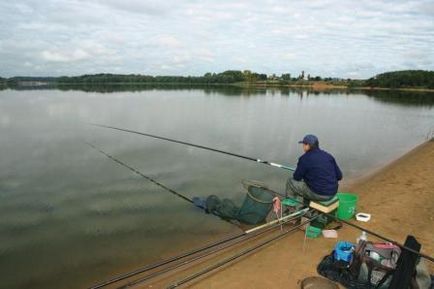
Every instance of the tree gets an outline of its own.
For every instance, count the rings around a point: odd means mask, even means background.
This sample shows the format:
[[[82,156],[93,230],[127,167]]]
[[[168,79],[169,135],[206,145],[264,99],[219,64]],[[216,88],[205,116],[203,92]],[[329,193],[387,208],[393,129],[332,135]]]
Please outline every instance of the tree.
[[[244,70],[243,73],[244,80],[248,82],[254,82],[256,81],[256,77],[255,73],[253,73],[249,70]]]
[[[377,75],[374,77],[367,80],[366,83],[367,86],[376,87],[399,88],[408,87],[431,88],[434,86],[434,71],[412,70],[407,70],[405,71],[401,71],[389,72]]]
[[[263,81],[267,80],[267,75],[265,74],[261,74],[255,73],[257,79]]]
[[[289,73],[284,73],[286,74],[282,74],[281,77],[282,80],[289,81],[291,80],[291,74]]]
[[[304,80],[305,74],[304,70],[303,72],[302,70],[300,77],[299,75],[299,79]]]

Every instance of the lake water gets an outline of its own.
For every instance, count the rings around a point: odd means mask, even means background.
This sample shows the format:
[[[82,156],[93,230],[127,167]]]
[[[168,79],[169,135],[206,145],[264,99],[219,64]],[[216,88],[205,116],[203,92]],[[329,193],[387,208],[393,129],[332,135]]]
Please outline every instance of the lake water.
[[[87,123],[101,123],[156,134],[294,166],[302,151],[297,142],[306,132],[318,135],[321,146],[335,156],[343,171],[345,180],[351,180],[394,159],[424,141],[434,128],[434,95],[389,92],[373,93],[309,93],[305,91],[271,90],[247,90],[231,88],[196,89],[150,88],[119,91],[108,89],[101,91],[59,90],[0,90],[0,288],[81,288],[134,268],[203,244],[239,230],[238,228],[200,210],[129,171],[86,145],[90,142],[131,166],[189,197],[213,194],[241,201],[244,194],[240,181],[244,179],[257,179],[265,182],[275,189],[282,191],[289,172],[224,155],[117,131],[91,126]]]

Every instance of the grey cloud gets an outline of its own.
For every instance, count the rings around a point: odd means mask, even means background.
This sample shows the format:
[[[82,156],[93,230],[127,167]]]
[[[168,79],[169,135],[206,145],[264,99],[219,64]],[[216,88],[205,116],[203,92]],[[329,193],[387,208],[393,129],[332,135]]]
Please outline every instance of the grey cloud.
[[[151,16],[163,16],[167,14],[173,8],[173,4],[167,3],[169,2],[150,0],[152,1],[132,0],[126,0],[122,1],[112,0],[102,0],[97,2],[103,6],[107,6],[117,10],[148,15]]]
[[[385,0],[347,1],[328,0],[298,1],[187,1],[95,0],[91,1],[75,0],[41,1],[22,0],[11,3],[0,3],[0,75],[65,75],[99,72],[170,74],[202,74],[209,71],[219,71],[227,69],[250,69],[267,73],[297,72],[304,70],[316,74],[346,77],[366,77],[390,69],[404,69],[410,67],[433,69],[434,25],[432,15],[432,1],[389,1]]]

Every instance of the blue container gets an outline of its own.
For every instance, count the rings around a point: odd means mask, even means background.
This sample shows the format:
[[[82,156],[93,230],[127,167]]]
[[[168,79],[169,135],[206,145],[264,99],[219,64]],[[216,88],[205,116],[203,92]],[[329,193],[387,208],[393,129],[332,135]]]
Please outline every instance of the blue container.
[[[343,261],[349,263],[351,263],[353,257],[353,253],[355,248],[354,244],[345,241],[341,241],[336,244],[334,252],[334,257],[336,261]]]

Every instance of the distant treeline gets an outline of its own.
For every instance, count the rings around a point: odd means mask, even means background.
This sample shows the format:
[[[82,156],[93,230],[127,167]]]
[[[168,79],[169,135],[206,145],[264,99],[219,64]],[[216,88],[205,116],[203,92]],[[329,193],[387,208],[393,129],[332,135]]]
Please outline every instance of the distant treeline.
[[[126,75],[118,74],[103,74],[85,75],[74,77],[59,77],[57,80],[58,83],[66,84],[77,83],[83,83],[87,84],[96,83],[100,84],[107,83],[113,84],[120,83],[196,83],[200,84],[213,83],[231,83],[248,81],[263,80],[267,80],[267,75],[263,74],[252,73],[248,71],[229,70],[221,73],[207,73],[202,76],[157,76],[133,74]]]
[[[7,79],[5,78],[0,77],[0,90],[6,89],[8,87],[7,83]]]
[[[133,84],[148,83],[146,84],[159,83],[208,84],[222,84],[245,83],[271,82],[279,84],[286,84],[292,82],[325,81],[347,81],[347,80],[335,78],[322,78],[319,76],[312,77],[308,74],[305,76],[304,72],[294,78],[290,73],[286,73],[279,75],[274,74],[270,75],[254,72],[247,70],[229,70],[219,73],[206,73],[202,76],[157,76],[137,74],[112,74],[102,73],[68,77],[69,76],[55,77],[14,77],[7,79],[8,84],[13,85],[17,85],[30,82],[64,85],[77,84],[84,84],[88,85],[95,84]]]
[[[404,71],[400,71],[383,73],[376,76],[365,81],[365,86],[375,87],[398,88],[425,88],[434,89],[434,71],[414,70],[408,70]]]
[[[247,70],[229,70],[219,73],[206,73],[202,76],[157,76],[134,74],[125,75],[123,74],[101,74],[85,75],[73,77],[59,77],[56,82],[61,83],[69,84],[74,83],[110,83],[114,84],[119,83],[187,83],[210,84],[227,84],[245,82],[251,83],[262,82],[276,82],[284,84],[289,82],[310,81],[347,81],[346,79],[330,78],[332,77],[322,78],[319,76],[311,77],[309,74],[305,76],[304,71],[295,77],[288,73],[284,73],[279,76],[275,74],[269,75],[262,73],[258,73]]]
[[[214,84],[226,84],[245,83],[262,85],[304,85],[308,86],[320,81],[332,85],[336,85],[350,88],[355,87],[405,88],[434,88],[434,71],[410,70],[405,71],[387,72],[366,80],[357,80],[315,76],[307,74],[303,71],[294,77],[288,73],[281,74],[280,76],[274,74],[270,75],[254,72],[247,70],[230,70],[220,73],[207,73],[202,76],[156,76],[136,74],[97,74],[76,76],[70,77],[66,76],[58,77],[24,77],[0,78],[0,86],[17,87],[49,85],[51,86],[90,85],[127,84],[199,84],[203,85]]]

